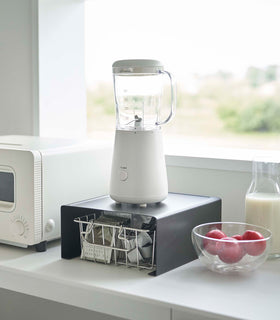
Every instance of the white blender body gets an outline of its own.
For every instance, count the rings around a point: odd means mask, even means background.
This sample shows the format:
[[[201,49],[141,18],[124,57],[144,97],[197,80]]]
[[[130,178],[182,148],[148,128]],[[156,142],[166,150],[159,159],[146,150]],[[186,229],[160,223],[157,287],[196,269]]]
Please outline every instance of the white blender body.
[[[117,202],[136,204],[146,204],[159,202],[165,199],[168,193],[168,188],[166,168],[162,139],[161,125],[168,122],[173,116],[175,101],[174,87],[171,75],[163,69],[163,65],[158,61],[154,60],[121,60],[114,62],[113,67],[114,87],[116,107],[116,116],[117,120],[110,186],[110,197]],[[166,74],[169,78],[171,83],[171,106],[169,115],[164,121],[160,121],[160,109],[162,97],[163,85],[163,78]]]

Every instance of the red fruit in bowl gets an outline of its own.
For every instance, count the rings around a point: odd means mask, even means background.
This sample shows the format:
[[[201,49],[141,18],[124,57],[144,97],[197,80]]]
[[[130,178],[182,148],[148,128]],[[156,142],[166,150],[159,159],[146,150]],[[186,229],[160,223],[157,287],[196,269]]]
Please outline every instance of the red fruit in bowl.
[[[242,239],[242,235],[236,234],[237,235],[233,235],[232,238],[234,238],[239,241],[243,240]],[[239,244],[243,251],[243,257],[246,253],[246,251],[244,247],[243,243],[239,243]]]
[[[221,260],[226,263],[230,264],[235,263],[241,260],[245,253],[242,247],[239,242],[239,241],[232,237],[227,237],[220,239],[223,241],[218,241],[216,247],[217,253],[220,259]]]
[[[216,246],[217,241],[209,239],[204,239],[203,241],[203,245],[206,251],[211,254],[214,255],[218,254],[217,253]],[[226,234],[220,230],[218,229],[214,229],[210,231],[204,236],[215,239],[220,239],[226,237]]]
[[[246,240],[248,241],[253,240],[257,240],[259,241],[245,242],[244,242],[243,246],[247,253],[252,256],[257,256],[261,254],[265,251],[266,247],[266,241],[262,235],[262,234],[256,231],[251,230],[247,230],[242,236],[242,240]]]
[[[232,238],[235,238],[237,240],[242,240],[242,236],[238,234],[237,235],[233,235]]]

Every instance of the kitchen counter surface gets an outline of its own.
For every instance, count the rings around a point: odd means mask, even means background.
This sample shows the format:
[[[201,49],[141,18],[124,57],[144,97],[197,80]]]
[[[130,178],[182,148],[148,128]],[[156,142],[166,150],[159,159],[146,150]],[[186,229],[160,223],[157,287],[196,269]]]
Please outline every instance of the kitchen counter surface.
[[[2,244],[0,246],[0,287],[6,289],[103,313],[128,319],[142,320],[157,319],[163,320],[202,319],[279,319],[280,279],[280,260],[268,261],[256,271],[245,275],[222,275],[214,273],[208,270],[197,260],[157,277],[149,276],[146,271],[142,271],[122,266],[106,265],[84,261],[77,258],[72,260],[65,260],[60,258],[60,242],[54,242],[49,245],[47,252],[40,253],[30,249],[17,248]]]

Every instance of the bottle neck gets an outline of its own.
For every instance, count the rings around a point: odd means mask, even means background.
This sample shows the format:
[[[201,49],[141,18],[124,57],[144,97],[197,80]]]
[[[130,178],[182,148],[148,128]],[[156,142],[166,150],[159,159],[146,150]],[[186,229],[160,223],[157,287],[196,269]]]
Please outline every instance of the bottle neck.
[[[279,163],[275,162],[262,162],[255,161],[253,162],[252,181],[250,187],[247,193],[276,193],[280,194],[279,179]]]

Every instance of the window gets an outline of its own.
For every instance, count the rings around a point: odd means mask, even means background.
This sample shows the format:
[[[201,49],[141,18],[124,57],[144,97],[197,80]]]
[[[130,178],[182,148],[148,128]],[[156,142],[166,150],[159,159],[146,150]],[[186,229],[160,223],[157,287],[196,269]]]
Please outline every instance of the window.
[[[92,0],[86,2],[86,69],[88,100],[88,135],[112,138],[115,126],[115,110],[113,94],[111,65],[116,59],[149,58],[162,61],[166,69],[174,75],[177,81],[177,108],[175,118],[163,128],[165,139],[188,142],[210,146],[264,149],[279,149],[280,127],[280,44],[277,37],[277,32],[280,28],[279,14],[280,4],[277,0],[198,0],[184,1],[178,0],[168,1],[146,0],[139,1],[125,0]]]

